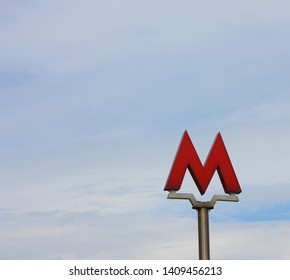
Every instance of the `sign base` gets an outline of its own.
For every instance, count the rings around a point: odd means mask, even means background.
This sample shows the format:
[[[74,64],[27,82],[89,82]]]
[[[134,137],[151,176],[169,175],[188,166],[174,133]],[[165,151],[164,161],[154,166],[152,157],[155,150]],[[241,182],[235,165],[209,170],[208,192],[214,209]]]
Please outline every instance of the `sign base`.
[[[189,200],[192,206],[192,208],[198,210],[198,233],[199,255],[199,260],[210,260],[210,248],[209,227],[209,211],[214,208],[217,201],[239,202],[237,194],[219,195],[214,195],[210,201],[197,201],[193,194],[189,193],[178,193],[175,191],[170,191],[167,197],[169,199],[182,199]]]
[[[175,191],[170,191],[167,197],[169,199],[185,199],[189,200],[191,204],[193,209],[205,208],[212,209],[213,209],[217,201],[239,202],[238,196],[234,193],[233,193],[226,195],[214,195],[210,201],[197,201],[193,194],[191,193],[178,193]]]

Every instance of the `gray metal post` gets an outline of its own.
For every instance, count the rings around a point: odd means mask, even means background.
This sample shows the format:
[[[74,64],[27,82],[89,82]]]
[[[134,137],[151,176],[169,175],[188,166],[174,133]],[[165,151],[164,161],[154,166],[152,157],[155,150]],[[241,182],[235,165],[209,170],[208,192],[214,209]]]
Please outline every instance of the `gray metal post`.
[[[199,258],[201,260],[209,260],[210,258],[210,252],[209,225],[209,208],[205,207],[202,207],[197,209],[198,213],[198,228]]]
[[[198,210],[198,233],[199,255],[199,260],[210,260],[210,248],[209,227],[209,211],[214,208],[217,201],[221,201],[238,202],[239,200],[236,194],[220,195],[214,195],[210,201],[197,201],[193,194],[189,193],[178,193],[175,191],[170,191],[167,198],[170,199],[182,199],[189,200],[192,206],[192,208]]]

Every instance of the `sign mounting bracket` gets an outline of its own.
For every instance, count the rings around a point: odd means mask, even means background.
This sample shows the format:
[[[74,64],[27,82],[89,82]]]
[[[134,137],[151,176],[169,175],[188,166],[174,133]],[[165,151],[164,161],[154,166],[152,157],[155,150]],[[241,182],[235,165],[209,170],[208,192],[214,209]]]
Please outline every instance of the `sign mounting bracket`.
[[[171,199],[180,199],[189,200],[191,204],[193,209],[205,208],[212,209],[213,209],[217,201],[219,201],[238,202],[239,200],[238,196],[234,193],[231,193],[227,195],[214,195],[210,201],[197,201],[195,197],[192,193],[179,193],[173,190],[171,190],[166,198]]]

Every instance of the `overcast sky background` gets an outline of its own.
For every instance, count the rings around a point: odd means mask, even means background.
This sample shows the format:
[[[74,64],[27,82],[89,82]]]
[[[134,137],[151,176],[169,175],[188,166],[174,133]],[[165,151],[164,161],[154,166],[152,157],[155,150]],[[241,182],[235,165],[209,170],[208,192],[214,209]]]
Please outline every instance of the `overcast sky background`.
[[[62,0],[36,1],[0,0],[0,255],[0,259],[197,259],[197,214],[188,201],[168,200],[163,188],[183,132],[186,128],[203,162],[216,135],[220,130],[242,189],[239,203],[219,202],[210,214],[211,259],[290,259],[290,51],[290,2],[286,0],[195,1],[190,0],[172,1],[168,0],[140,1]],[[205,198],[200,198],[189,174],[185,175],[182,191],[194,193],[200,199],[210,199],[213,193],[223,194],[219,178],[215,175]]]

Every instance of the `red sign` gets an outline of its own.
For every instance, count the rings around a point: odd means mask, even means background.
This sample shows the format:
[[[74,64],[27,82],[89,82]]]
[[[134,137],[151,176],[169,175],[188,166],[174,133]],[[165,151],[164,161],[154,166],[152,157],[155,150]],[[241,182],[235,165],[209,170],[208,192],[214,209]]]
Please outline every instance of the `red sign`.
[[[240,193],[241,189],[229,157],[220,133],[218,133],[215,139],[204,165],[203,166],[195,149],[187,132],[185,131],[182,138],[170,172],[164,190],[171,191],[171,190],[178,191],[181,187],[182,182],[187,168],[196,184],[199,191],[202,196],[206,191],[208,186],[216,170],[217,170],[219,176],[225,193]]]

